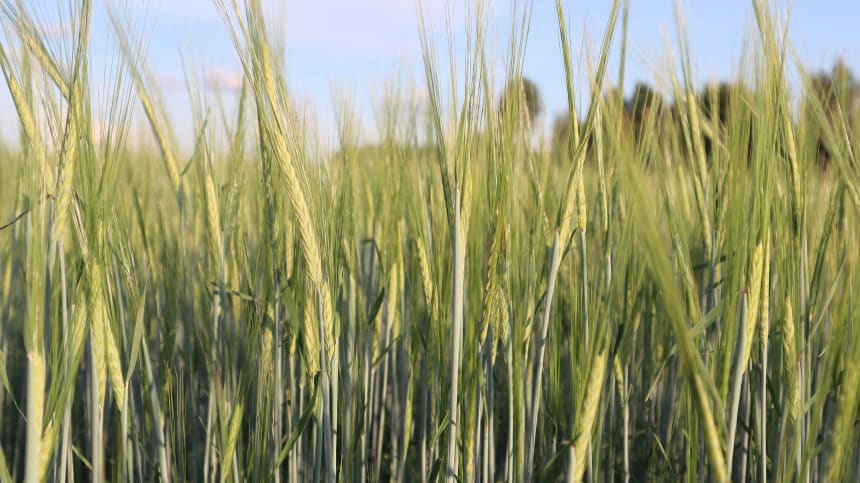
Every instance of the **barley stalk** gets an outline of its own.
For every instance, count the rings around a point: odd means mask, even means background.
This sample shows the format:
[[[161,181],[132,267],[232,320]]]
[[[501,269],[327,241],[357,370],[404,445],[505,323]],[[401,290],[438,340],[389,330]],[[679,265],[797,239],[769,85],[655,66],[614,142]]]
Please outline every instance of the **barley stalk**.
[[[459,423],[459,381],[463,335],[463,322],[465,245],[465,241],[461,238],[464,232],[461,223],[461,194],[459,188],[455,188],[453,213],[454,219],[452,228],[453,236],[453,272],[451,330],[451,339],[452,347],[450,361],[449,417],[448,440],[446,464],[446,483],[453,483],[458,472],[457,436],[460,430]]]
[[[700,90],[681,8],[676,13],[679,58],[661,66],[655,89],[637,85],[632,97],[624,97],[628,0],[613,1],[600,48],[574,56],[561,0],[556,1],[558,47],[564,70],[567,105],[548,143],[525,77],[541,7],[516,1],[507,50],[492,52],[490,4],[478,1],[465,28],[428,29],[432,9],[422,9],[420,24],[426,103],[407,79],[395,79],[366,112],[339,111],[339,144],[332,147],[313,108],[291,94],[287,43],[261,0],[217,0],[244,73],[240,92],[198,82],[196,59],[183,60],[195,132],[169,127],[181,103],[163,104],[143,54],[148,23],[110,9],[117,55],[91,57],[91,0],[59,2],[56,21],[75,30],[55,36],[44,28],[54,14],[19,0],[0,2],[6,38],[0,42],[0,65],[20,132],[18,144],[0,145],[0,415],[0,482],[74,479],[79,469],[92,481],[482,481],[627,481],[638,476],[696,480],[855,481],[860,472],[857,424],[860,349],[856,337],[858,245],[856,81],[844,65],[829,73],[809,73],[766,1],[753,1],[761,41],[749,44],[732,85]],[[623,5],[621,56],[609,55]],[[375,118],[378,143],[357,122],[358,114]],[[513,104],[499,85],[495,70],[508,78]],[[448,52],[436,51],[432,41],[448,33]],[[618,58],[617,88],[605,75]],[[436,54],[445,54],[447,71],[437,69]],[[190,160],[179,147],[193,145]],[[798,75],[804,90],[790,88]]]
[[[42,430],[44,418],[45,390],[45,368],[43,356],[37,352],[30,351],[26,354],[28,359],[27,372],[27,414],[28,418],[27,425],[27,457],[25,478],[26,482],[37,482],[41,473],[42,456],[41,452],[44,444]]]

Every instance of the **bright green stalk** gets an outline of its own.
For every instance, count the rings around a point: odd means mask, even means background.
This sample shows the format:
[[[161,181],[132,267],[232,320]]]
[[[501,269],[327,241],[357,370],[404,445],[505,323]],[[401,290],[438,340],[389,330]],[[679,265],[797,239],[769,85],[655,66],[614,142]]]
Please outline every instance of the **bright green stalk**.
[[[143,350],[142,354],[148,390],[148,395],[153,408],[153,424],[156,441],[155,452],[155,458],[158,463],[158,477],[162,482],[169,483],[172,479],[172,475],[170,471],[170,463],[167,451],[165,432],[165,427],[164,414],[161,408],[156,382],[147,343],[145,341],[141,346]]]
[[[322,423],[320,437],[323,441],[323,456],[325,464],[324,476],[327,483],[335,483],[335,450],[333,437],[332,418],[332,407],[330,379],[324,376],[321,381],[322,387]],[[322,296],[318,292],[317,301],[318,299],[319,334],[320,340],[325,340],[325,329],[327,322],[324,318],[325,310],[323,305]],[[320,370],[323,375],[328,374],[328,366],[331,356],[328,352],[326,344],[323,344],[320,352]]]
[[[532,482],[532,463],[534,456],[537,427],[541,396],[542,377],[544,362],[544,355],[549,324],[551,304],[553,299],[558,271],[561,263],[561,246],[560,232],[556,230],[551,251],[547,290],[545,298],[546,301],[542,311],[541,323],[538,329],[538,338],[535,343],[534,355],[535,366],[532,377],[533,387],[529,395],[530,401],[530,412],[527,416],[526,429],[527,434],[525,464],[525,482]]]
[[[746,364],[743,357],[744,348],[748,343],[747,339],[749,331],[745,329],[749,321],[745,314],[747,313],[747,297],[744,293],[742,297],[740,322],[741,320],[741,324],[738,328],[738,350],[736,354],[734,371],[732,380],[733,380],[731,407],[728,417],[729,424],[727,453],[726,458],[728,471],[731,472],[733,459],[738,414],[743,380],[744,380],[746,371]]]
[[[458,456],[457,447],[457,435],[459,431],[458,420],[459,409],[458,396],[461,352],[463,341],[463,325],[465,253],[465,242],[462,238],[464,233],[461,224],[461,193],[458,186],[454,191],[454,222],[452,226],[453,248],[453,271],[451,339],[451,353],[449,375],[450,386],[449,401],[449,413],[450,421],[449,426],[446,465],[446,483],[453,483],[458,473],[457,460]]]

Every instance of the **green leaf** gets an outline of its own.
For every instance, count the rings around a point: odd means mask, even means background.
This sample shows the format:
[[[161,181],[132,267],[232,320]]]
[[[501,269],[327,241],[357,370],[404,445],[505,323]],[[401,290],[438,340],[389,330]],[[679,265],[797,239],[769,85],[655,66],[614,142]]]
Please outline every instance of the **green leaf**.
[[[6,357],[4,352],[0,349],[0,382],[2,382],[3,386],[7,393],[12,393],[11,389],[7,374],[6,367]]]
[[[314,392],[306,407],[305,411],[297,422],[296,426],[281,451],[270,473],[274,474],[286,458],[293,447],[310,422],[313,418],[314,411],[319,393],[320,384],[319,383],[319,374],[314,378]]]
[[[433,463],[429,477],[427,481],[432,481],[436,480],[441,469],[442,462],[441,458],[437,457]]]
[[[571,454],[569,451],[563,450],[567,447],[563,447],[561,451],[556,452],[545,467],[541,471],[537,479],[539,481],[559,481],[565,467],[564,463],[568,461],[567,455]]]
[[[0,483],[12,483],[12,478],[7,465],[4,453],[0,448]]]
[[[139,304],[137,310],[135,321],[135,325],[132,340],[131,351],[129,365],[126,377],[126,384],[127,386],[132,376],[137,365],[141,342],[142,340],[145,310],[145,295],[146,291],[144,287],[139,298]]]
[[[437,441],[441,436],[444,431],[448,428],[450,421],[450,414],[446,412],[445,416],[440,423],[438,428],[437,428],[436,432],[431,440],[430,445],[431,447],[436,445]]]
[[[383,302],[386,291],[384,286],[376,298],[370,312],[368,316],[368,325],[372,324],[379,312]]]

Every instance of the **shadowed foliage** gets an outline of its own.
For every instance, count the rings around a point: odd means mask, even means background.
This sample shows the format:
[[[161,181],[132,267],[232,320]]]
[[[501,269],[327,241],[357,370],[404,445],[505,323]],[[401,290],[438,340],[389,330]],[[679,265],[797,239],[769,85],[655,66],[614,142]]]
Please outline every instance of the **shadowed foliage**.
[[[499,102],[500,112],[501,116],[507,116],[512,115],[516,117],[520,117],[522,121],[526,122],[529,129],[533,128],[536,120],[543,111],[543,101],[538,88],[534,82],[524,77],[520,77],[508,81],[501,94]]]
[[[856,120],[860,106],[860,86],[851,71],[842,60],[838,60],[829,73],[825,72],[818,73],[810,77],[801,106],[801,117],[806,130],[807,138],[813,141],[815,156],[819,165],[823,170],[827,171],[830,165],[835,146],[826,138],[825,129],[832,129],[837,136],[844,130],[850,133],[856,124]],[[822,109],[825,117],[823,121],[813,112],[817,109]]]

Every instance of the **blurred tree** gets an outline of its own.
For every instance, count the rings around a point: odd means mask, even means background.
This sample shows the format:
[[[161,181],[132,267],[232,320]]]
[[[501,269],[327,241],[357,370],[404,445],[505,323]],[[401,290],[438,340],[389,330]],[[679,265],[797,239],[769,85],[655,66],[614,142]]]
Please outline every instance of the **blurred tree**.
[[[627,116],[633,124],[634,132],[640,135],[642,129],[643,123],[652,116],[657,117],[662,110],[664,105],[664,100],[661,94],[647,84],[640,82],[634,88],[632,97],[625,102],[625,107],[627,112]]]
[[[857,112],[860,107],[860,88],[852,72],[840,58],[829,73],[820,73],[811,77],[803,98],[801,110],[801,115],[806,135],[806,139],[810,140],[820,167],[826,171],[837,148],[825,137],[825,129],[833,129],[837,132],[841,131],[843,118],[849,133],[854,129]],[[819,116],[814,113],[820,109],[824,114],[824,124]]]
[[[753,96],[752,92],[740,82],[721,82],[707,87],[697,96],[701,114],[705,153],[709,160],[715,156],[714,145],[722,145],[725,149],[724,153],[734,157],[743,158],[748,162],[751,154],[753,136],[752,129],[752,116]],[[732,142],[725,142],[731,138]]]
[[[528,130],[532,129],[538,116],[542,113],[543,107],[542,99],[539,90],[534,82],[524,77],[509,80],[500,97],[500,104],[501,115],[507,118],[515,119],[518,122],[527,122]]]
[[[652,87],[644,83],[638,83],[634,88],[633,93],[630,98],[624,99],[622,90],[618,87],[613,87],[606,90],[602,106],[604,129],[613,133],[613,129],[605,124],[619,120],[623,124],[622,129],[631,131],[637,143],[643,134],[646,123],[660,124],[666,103],[662,95]],[[553,124],[551,145],[555,159],[568,160],[573,156],[570,150],[570,139],[569,118],[567,112],[558,116]],[[593,158],[593,138],[587,147],[589,153],[587,160]],[[660,126],[651,125],[656,128]]]
[[[571,159],[572,155],[570,145],[570,135],[571,137],[568,112],[557,115],[553,123],[552,130],[551,147],[553,158],[557,161],[567,161]]]

